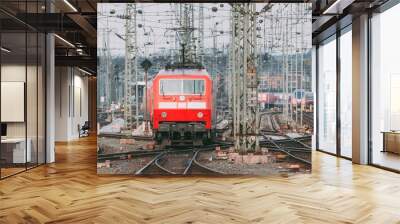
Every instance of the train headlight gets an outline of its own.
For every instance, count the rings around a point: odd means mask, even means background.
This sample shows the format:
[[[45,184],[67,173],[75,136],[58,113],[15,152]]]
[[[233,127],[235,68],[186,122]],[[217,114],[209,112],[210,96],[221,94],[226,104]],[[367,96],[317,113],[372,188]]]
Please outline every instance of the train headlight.
[[[161,115],[162,118],[166,118],[167,117],[167,113],[166,112],[162,112]]]
[[[179,100],[182,101],[186,100],[185,99],[185,96],[181,95],[180,97],[179,95]]]
[[[198,112],[197,115],[198,118],[201,118],[205,115],[201,112]]]

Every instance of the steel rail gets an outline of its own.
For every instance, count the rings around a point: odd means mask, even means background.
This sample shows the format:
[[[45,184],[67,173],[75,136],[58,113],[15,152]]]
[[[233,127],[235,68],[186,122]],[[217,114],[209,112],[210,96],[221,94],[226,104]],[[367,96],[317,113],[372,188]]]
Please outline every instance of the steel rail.
[[[160,164],[160,160],[164,157],[162,157],[158,158],[155,162],[155,164],[156,166],[169,174],[176,175],[181,175],[173,171],[171,171],[163,166],[163,165]],[[164,156],[165,156],[172,153],[175,154],[185,153],[189,153],[193,152],[193,149],[187,149],[185,150],[171,150],[166,152]]]
[[[288,155],[294,159],[305,163],[309,165],[311,165],[311,162],[304,159],[298,157],[290,153],[289,151],[285,150],[271,139],[268,139],[272,144],[276,146],[276,151],[279,151],[284,153]],[[270,149],[273,150],[275,149]]]
[[[177,173],[174,172],[169,170],[160,164],[160,160],[164,157],[162,155],[161,157],[157,159],[154,163],[157,167],[167,173],[172,175],[176,175]],[[166,155],[168,154],[164,154],[164,156]]]
[[[194,154],[196,154],[193,161],[196,166],[207,171],[208,172],[209,172],[216,174],[223,175],[226,173],[223,173],[223,172],[212,169],[204,165],[197,161],[197,157],[199,152],[205,151],[207,150],[199,150]]]
[[[287,135],[286,134],[287,137],[293,141],[294,141],[307,148],[311,148],[312,147],[300,141],[298,141],[298,140]]]
[[[157,150],[153,151],[132,151],[119,153],[105,154],[99,154],[97,155],[97,159],[98,161],[111,160],[121,160],[125,159],[130,155],[131,155],[135,158],[138,157],[149,156],[163,152],[163,150]]]
[[[199,151],[198,149],[193,155],[189,161],[188,164],[183,173],[183,175],[187,175],[189,171],[192,167],[193,162],[197,156],[197,155]]]
[[[112,133],[110,132],[108,133],[101,133],[97,136],[100,137],[116,138],[119,139],[123,138],[126,139],[145,140],[153,140],[153,136],[135,136],[127,134],[116,133]]]
[[[184,175],[188,175],[189,171],[195,166],[196,166],[202,169],[207,170],[207,172],[210,172],[220,174],[225,174],[223,173],[207,167],[201,164],[197,160],[197,156],[198,158],[199,153],[206,151],[210,151],[213,149],[209,148],[205,148],[207,149],[200,149],[195,151],[194,154],[191,159],[190,159],[188,164],[183,174]]]
[[[135,173],[135,175],[142,175],[145,170],[146,170],[153,165],[153,163],[161,157],[164,156],[165,152],[161,152],[163,153],[160,153],[150,161],[144,166]]]

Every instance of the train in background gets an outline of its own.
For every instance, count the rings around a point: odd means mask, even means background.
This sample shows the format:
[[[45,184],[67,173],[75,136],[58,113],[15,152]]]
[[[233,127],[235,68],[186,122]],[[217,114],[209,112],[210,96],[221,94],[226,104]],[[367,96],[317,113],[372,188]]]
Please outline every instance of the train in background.
[[[205,69],[179,69],[172,69],[160,70],[158,74],[153,79],[147,91],[148,103],[148,110],[150,113],[150,118],[153,131],[156,140],[163,145],[170,145],[176,142],[191,142],[196,145],[201,145],[210,138],[212,125],[212,80]]]
[[[304,108],[308,108],[313,105],[314,101],[313,93],[308,91],[306,91],[303,89],[296,89],[289,97],[289,99],[290,103],[294,106],[303,106]]]
[[[284,104],[288,103],[295,107],[297,106],[298,107],[302,106],[305,110],[309,111],[313,111],[314,97],[313,92],[307,91],[303,89],[297,89],[290,94],[286,97],[285,98],[285,93],[267,92],[265,92],[259,93],[258,99],[259,103],[263,105],[264,108],[278,107],[279,108],[283,107]]]

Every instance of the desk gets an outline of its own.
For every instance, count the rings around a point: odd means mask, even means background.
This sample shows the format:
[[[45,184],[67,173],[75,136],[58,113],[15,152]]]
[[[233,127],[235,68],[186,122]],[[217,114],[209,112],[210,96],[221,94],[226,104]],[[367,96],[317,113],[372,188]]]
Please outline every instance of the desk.
[[[20,163],[31,162],[31,139],[28,138],[25,143],[25,138],[7,138],[5,139],[1,139],[2,150],[1,154],[3,159],[5,159],[7,164],[8,163]],[[28,143],[25,152],[25,146],[26,142]],[[12,153],[12,158],[11,156]]]
[[[400,154],[400,132],[398,131],[389,131],[387,132],[382,132],[383,134],[383,152],[390,152],[398,154]]]

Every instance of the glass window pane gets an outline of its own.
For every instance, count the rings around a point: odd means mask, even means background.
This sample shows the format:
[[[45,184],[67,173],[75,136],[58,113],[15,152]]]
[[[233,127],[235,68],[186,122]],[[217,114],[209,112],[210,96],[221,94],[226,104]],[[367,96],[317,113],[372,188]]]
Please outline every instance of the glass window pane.
[[[0,156],[1,178],[5,177],[35,166],[39,163],[45,163],[45,71],[44,67],[45,63],[45,35],[0,12],[0,17],[8,23],[0,23],[1,40],[0,43],[2,48],[7,49],[1,51],[1,90],[3,97],[12,98],[11,105],[6,105],[5,101],[2,101],[1,112],[9,115],[13,115],[14,119],[4,116],[1,119],[3,129],[2,134],[2,142],[0,146],[1,156]],[[18,1],[1,1],[0,7],[4,7],[14,14],[24,17],[24,13],[44,13],[46,0],[24,1],[20,0]],[[39,17],[32,15],[32,19],[38,19]]]
[[[318,61],[319,65],[318,78],[318,87],[319,91],[318,96],[318,105],[317,103],[319,113],[318,116],[319,127],[318,134],[318,144],[320,150],[322,150],[333,153],[336,153],[336,40],[334,39],[327,43],[320,46],[318,54],[319,59]]]
[[[183,83],[183,93],[188,94],[193,94],[193,92],[195,88],[195,80],[184,80]]]
[[[6,133],[2,133],[1,148],[1,168],[2,178],[25,170],[26,161],[30,162],[30,141],[26,142],[26,131],[25,106],[26,76],[27,72],[26,59],[26,32],[3,32],[1,35],[1,46],[9,50],[5,51],[1,51],[2,56],[1,67],[1,115],[1,123],[6,126]]]
[[[37,160],[38,156],[37,151],[37,114],[37,99],[38,91],[37,93],[38,69],[37,65],[38,61],[38,51],[37,47],[38,43],[38,36],[36,32],[27,32],[27,52],[28,56],[27,67],[27,73],[26,90],[27,88],[26,100],[27,108],[26,106],[27,114],[27,134],[28,150],[30,150],[27,166],[28,168],[33,167],[37,165]]]
[[[178,95],[182,93],[182,80],[160,80],[160,94],[163,95]]]
[[[204,80],[183,80],[183,93],[186,94],[204,94]]]
[[[372,163],[393,169],[400,170],[400,116],[399,107],[400,85],[400,66],[398,54],[400,51],[400,45],[397,43],[400,38],[400,32],[394,27],[398,27],[398,21],[400,21],[400,6],[399,4],[382,13],[372,16],[372,50],[372,78],[371,82],[372,94],[371,98],[372,144]],[[383,132],[387,132],[384,136]]]
[[[352,158],[352,35],[351,31],[344,33],[340,38],[340,67],[341,71],[340,76],[340,109],[341,131],[341,155],[347,157]]]

